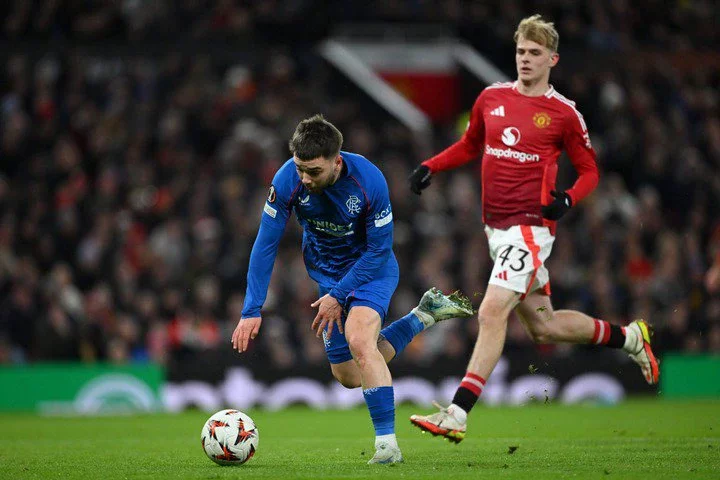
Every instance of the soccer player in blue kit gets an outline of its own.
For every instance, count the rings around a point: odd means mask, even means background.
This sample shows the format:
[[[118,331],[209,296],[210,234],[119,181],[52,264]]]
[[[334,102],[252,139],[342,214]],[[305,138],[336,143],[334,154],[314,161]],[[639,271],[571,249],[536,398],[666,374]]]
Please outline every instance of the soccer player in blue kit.
[[[393,218],[387,183],[379,169],[363,156],[341,150],[343,137],[339,130],[319,114],[300,122],[288,144],[293,156],[276,173],[264,207],[259,231],[250,256],[246,295],[241,318],[232,336],[233,348],[241,352],[247,351],[249,341],[257,336],[262,321],[260,311],[265,299],[279,243],[292,210],[303,229],[302,249],[308,274],[319,285],[319,298],[311,305],[319,310],[310,327],[322,334],[333,376],[346,388],[361,387],[376,432],[375,453],[369,464],[389,464],[403,461],[395,435],[395,412],[392,380],[387,363],[404,349],[414,336],[441,320],[474,315],[469,301],[460,294],[445,295],[434,287],[425,292],[418,306],[407,315],[380,330],[392,296],[398,284],[399,268],[393,250]]]

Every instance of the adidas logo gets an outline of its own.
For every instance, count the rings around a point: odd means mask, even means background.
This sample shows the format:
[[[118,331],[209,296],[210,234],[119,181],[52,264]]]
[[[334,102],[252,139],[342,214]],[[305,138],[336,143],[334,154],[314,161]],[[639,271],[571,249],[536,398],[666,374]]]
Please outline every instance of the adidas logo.
[[[504,106],[501,105],[490,112],[490,115],[502,117],[506,116],[505,115],[505,113]]]
[[[501,271],[503,272],[500,272],[494,277],[502,280],[508,280],[507,271]]]

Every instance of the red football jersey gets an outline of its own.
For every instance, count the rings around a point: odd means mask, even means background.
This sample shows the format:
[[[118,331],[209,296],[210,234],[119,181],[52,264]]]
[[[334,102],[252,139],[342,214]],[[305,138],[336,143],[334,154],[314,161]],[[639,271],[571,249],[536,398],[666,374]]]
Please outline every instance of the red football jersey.
[[[495,83],[482,91],[473,107],[468,128],[460,140],[447,149],[423,163],[429,167],[432,173],[457,167],[474,159],[482,152],[481,173],[483,221],[491,227],[505,229],[517,225],[546,225],[554,232],[555,223],[542,218],[541,207],[555,200],[550,193],[555,187],[558,166],[556,161],[564,148],[567,152],[578,174],[578,178],[573,187],[566,191],[575,205],[595,188],[599,177],[596,158],[583,117],[575,107],[575,103],[556,92],[552,86],[544,95],[535,97],[523,95],[518,91],[516,82]]]

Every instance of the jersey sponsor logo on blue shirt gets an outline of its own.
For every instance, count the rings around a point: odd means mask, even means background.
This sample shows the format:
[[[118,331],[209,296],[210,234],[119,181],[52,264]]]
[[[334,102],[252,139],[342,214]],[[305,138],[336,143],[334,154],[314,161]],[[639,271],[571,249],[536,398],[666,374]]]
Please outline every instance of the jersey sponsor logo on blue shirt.
[[[393,218],[390,204],[385,209],[380,212],[376,213],[374,217],[374,223],[376,228],[382,227],[382,226],[386,225],[391,222]]]
[[[309,224],[313,226],[317,230],[322,232],[328,234],[338,237],[348,236],[354,234],[353,225],[354,224],[350,223],[345,225],[338,225],[329,221],[325,220],[319,220],[308,218],[307,220]]]
[[[393,218],[392,213],[388,214],[388,215],[381,219],[377,220],[374,221],[375,227],[378,228],[388,224],[392,221]]]

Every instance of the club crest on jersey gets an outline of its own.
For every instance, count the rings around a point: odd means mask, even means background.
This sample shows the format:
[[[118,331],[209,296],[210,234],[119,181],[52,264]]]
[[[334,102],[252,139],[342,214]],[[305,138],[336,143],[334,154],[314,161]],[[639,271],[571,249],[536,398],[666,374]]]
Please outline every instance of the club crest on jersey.
[[[356,215],[360,213],[360,199],[354,195],[350,195],[346,201],[346,205],[348,212],[352,215]]]
[[[276,193],[274,185],[271,185],[268,195],[267,200],[270,203],[274,203],[276,199]]]
[[[533,120],[534,123],[537,128],[545,128],[550,125],[551,121],[551,117],[547,113],[543,112],[534,113]]]
[[[506,127],[503,131],[501,138],[502,142],[507,146],[515,146],[519,142],[521,137],[519,129],[515,127]]]

